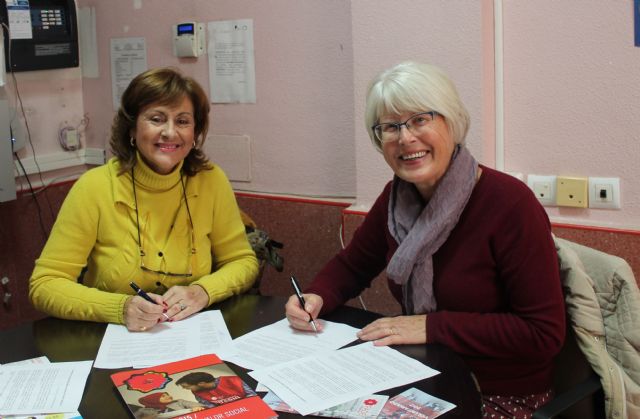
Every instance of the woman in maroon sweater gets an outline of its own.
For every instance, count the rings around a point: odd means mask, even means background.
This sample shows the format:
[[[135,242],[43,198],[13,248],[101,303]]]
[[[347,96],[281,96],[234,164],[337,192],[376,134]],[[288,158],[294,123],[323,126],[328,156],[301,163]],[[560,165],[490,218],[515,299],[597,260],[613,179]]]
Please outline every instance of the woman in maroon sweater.
[[[361,340],[374,340],[377,345],[429,343],[436,342],[449,346],[466,360],[478,380],[482,394],[485,415],[526,418],[551,396],[552,360],[563,344],[565,331],[565,314],[556,253],[547,214],[532,193],[521,181],[477,163],[464,144],[469,124],[469,116],[453,84],[441,70],[433,66],[414,63],[403,63],[381,73],[370,85],[367,98],[365,119],[371,139],[395,174],[376,201],[350,243],[323,268],[305,291],[306,307],[302,308],[294,295],[286,305],[287,318],[294,328],[309,330],[309,312],[313,318],[331,311],[362,292],[381,271],[385,269],[391,291],[403,307],[403,315],[376,320],[358,332]]]

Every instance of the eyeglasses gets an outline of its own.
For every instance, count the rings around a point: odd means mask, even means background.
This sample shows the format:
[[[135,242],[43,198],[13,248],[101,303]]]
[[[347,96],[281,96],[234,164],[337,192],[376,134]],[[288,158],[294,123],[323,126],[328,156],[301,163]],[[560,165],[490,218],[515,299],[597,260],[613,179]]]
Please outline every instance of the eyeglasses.
[[[188,273],[174,273],[166,271],[149,269],[144,263],[144,258],[146,254],[143,249],[142,245],[139,221],[139,216],[136,192],[135,183],[134,172],[132,167],[131,171],[132,183],[135,207],[138,244],[140,259],[140,269],[147,272],[158,274],[163,276],[182,277],[191,277],[192,275],[193,260],[196,254],[196,250],[194,245],[195,241],[194,227],[186,195],[186,190],[182,176],[180,178],[183,194],[184,201],[185,203],[189,221],[190,233],[190,259]]]
[[[420,135],[427,131],[427,129],[433,122],[438,114],[436,111],[429,111],[416,114],[412,116],[404,122],[402,123],[387,122],[374,125],[372,129],[377,140],[382,144],[398,141],[401,135],[401,127],[404,126],[414,135]]]

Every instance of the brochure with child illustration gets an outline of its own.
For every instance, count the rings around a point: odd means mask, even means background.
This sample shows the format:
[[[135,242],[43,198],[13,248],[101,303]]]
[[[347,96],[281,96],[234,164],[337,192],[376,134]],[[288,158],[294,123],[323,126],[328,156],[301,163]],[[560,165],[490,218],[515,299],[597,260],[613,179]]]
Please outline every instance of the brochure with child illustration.
[[[146,368],[119,372],[110,376],[134,418],[141,419],[161,419],[168,418],[191,419],[208,419],[233,417],[239,419],[261,419],[276,418],[277,414],[239,377],[217,355],[204,355],[183,360]]]
[[[433,419],[456,407],[454,404],[435,397],[416,388],[411,388],[391,398],[387,401],[377,419],[393,419],[402,418],[425,419]]]
[[[312,414],[314,416],[348,419],[377,419],[380,412],[389,396],[373,394],[368,396],[356,399]],[[269,391],[263,399],[273,410],[282,412],[295,413],[299,412],[292,408],[283,401],[274,393]]]

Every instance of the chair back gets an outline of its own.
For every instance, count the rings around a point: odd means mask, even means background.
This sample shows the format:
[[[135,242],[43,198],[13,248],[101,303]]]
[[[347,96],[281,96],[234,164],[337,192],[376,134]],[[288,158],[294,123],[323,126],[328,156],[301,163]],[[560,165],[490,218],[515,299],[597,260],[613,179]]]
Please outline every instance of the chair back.
[[[575,334],[571,326],[571,322],[567,319],[567,332],[564,344],[560,352],[554,360],[553,377],[553,385],[556,396],[566,393],[576,388],[584,383],[592,376],[598,376],[596,374],[577,344]],[[567,408],[560,417],[566,419],[604,419],[604,395],[601,388],[599,391]]]
[[[640,355],[634,347],[640,325],[640,293],[633,273],[625,259],[555,237],[568,317],[566,347],[557,362],[559,376],[586,374],[580,366],[584,360],[598,375],[607,393],[604,403],[601,398],[595,400],[594,417],[623,417],[639,413],[637,403],[628,404],[629,400],[636,400],[640,392],[640,368]],[[582,414],[576,417],[589,417]],[[570,347],[576,345],[575,350]]]

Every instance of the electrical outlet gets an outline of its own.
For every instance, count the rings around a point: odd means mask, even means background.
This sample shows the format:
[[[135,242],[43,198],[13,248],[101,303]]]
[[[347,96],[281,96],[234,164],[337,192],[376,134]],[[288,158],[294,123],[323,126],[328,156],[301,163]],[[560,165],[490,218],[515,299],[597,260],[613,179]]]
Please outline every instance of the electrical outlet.
[[[79,141],[78,134],[77,130],[73,129],[70,129],[66,131],[66,139],[65,143],[67,151],[68,150],[75,150],[79,148]]]
[[[531,174],[527,176],[527,184],[541,204],[545,206],[556,206],[556,176],[544,176]]]
[[[589,208],[610,209],[621,209],[620,194],[620,182],[619,178],[611,178],[589,177]]]
[[[557,179],[556,191],[557,193],[556,202],[558,206],[574,207],[583,208],[587,208],[588,204],[588,179],[583,177],[559,177]]]

